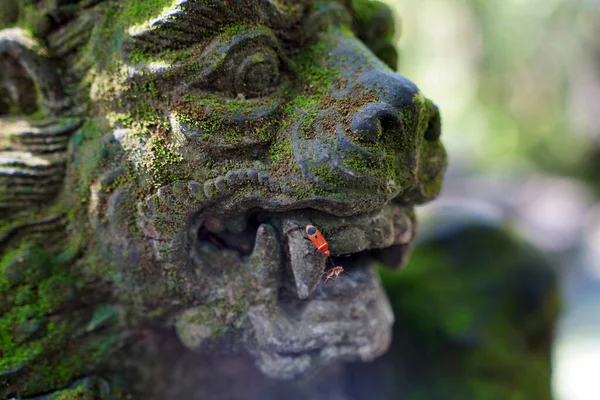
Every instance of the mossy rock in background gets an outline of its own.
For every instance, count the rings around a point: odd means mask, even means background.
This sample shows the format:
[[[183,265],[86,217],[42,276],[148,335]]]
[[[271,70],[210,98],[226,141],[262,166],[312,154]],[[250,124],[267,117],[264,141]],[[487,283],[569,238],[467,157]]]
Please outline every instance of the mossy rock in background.
[[[422,400],[447,399],[479,399],[488,400],[517,399],[551,399],[551,353],[554,330],[559,311],[559,291],[555,266],[547,256],[501,224],[484,219],[463,216],[447,221],[434,214],[429,224],[430,231],[421,237],[405,270],[398,272],[380,271],[396,317],[390,351],[380,359],[368,365],[354,365],[350,369],[359,398]]]

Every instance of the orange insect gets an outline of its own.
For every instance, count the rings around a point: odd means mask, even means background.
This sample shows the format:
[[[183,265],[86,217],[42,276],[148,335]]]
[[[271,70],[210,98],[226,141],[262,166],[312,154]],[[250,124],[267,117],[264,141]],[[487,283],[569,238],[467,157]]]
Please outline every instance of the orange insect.
[[[328,257],[332,257],[330,252],[328,243],[322,234],[317,228],[312,225],[306,225],[306,232],[310,240],[314,245],[316,247],[316,251],[319,251],[323,253]]]
[[[326,276],[325,282],[326,282],[331,278],[336,279],[343,271],[344,273],[344,268],[341,266],[336,266],[326,271],[322,274]]]

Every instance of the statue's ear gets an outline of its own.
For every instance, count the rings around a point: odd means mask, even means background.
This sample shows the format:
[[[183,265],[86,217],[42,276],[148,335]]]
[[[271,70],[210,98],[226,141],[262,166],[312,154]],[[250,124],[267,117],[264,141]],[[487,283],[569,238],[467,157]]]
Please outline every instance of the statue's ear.
[[[40,112],[48,116],[56,116],[65,108],[67,100],[58,74],[48,57],[46,52],[27,31],[19,28],[12,28],[0,30],[0,117],[4,115],[26,115]]]
[[[394,70],[396,70],[398,62],[398,54],[393,42],[395,31],[395,23],[392,11],[389,6],[378,1],[368,0],[348,0],[354,17],[354,29],[357,35],[374,54]]]
[[[65,95],[60,78],[45,50],[24,30],[17,28],[0,30],[0,219],[22,210],[49,204],[60,190],[63,181],[67,154],[69,136],[77,127],[79,123],[78,118],[63,118],[70,100]],[[34,226],[38,222],[28,222]],[[10,211],[2,215],[5,210]]]

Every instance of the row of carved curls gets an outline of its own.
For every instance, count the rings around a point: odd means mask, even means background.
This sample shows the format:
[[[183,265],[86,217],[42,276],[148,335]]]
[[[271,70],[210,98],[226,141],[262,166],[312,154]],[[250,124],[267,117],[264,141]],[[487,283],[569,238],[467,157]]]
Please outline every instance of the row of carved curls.
[[[158,238],[164,237],[167,232],[172,233],[176,230],[186,229],[182,226],[174,226],[184,222],[188,216],[217,201],[223,199],[237,191],[250,189],[258,191],[254,194],[259,194],[260,189],[289,192],[290,189],[282,185],[268,174],[254,169],[242,169],[229,172],[223,176],[208,180],[203,184],[195,182],[180,182],[170,185],[161,187],[158,191],[139,205],[139,211],[144,221],[151,224],[143,229],[147,235]]]

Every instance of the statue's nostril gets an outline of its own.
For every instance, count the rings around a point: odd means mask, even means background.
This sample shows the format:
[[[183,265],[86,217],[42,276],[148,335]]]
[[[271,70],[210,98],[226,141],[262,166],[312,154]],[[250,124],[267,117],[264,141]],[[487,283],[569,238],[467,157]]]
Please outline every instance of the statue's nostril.
[[[430,118],[428,122],[427,128],[424,135],[425,140],[430,141],[434,141],[440,138],[441,134],[441,120],[439,111],[437,107],[438,106],[434,106],[434,114]]]
[[[353,116],[350,128],[352,132],[363,140],[371,142],[377,141],[384,134],[399,132],[403,129],[397,110],[385,103],[369,103],[364,106],[358,111]]]
[[[392,113],[382,115],[380,119],[380,123],[384,134],[391,134],[398,133],[402,131],[402,125],[397,112],[390,112]]]

